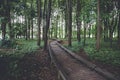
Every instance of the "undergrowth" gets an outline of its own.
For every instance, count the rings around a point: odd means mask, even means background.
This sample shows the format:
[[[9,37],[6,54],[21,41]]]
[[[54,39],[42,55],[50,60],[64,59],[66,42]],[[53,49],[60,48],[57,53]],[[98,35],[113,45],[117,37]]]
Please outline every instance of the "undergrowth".
[[[111,64],[116,66],[120,66],[120,49],[117,48],[117,45],[114,41],[113,44],[112,48],[110,47],[109,42],[102,42],[101,46],[102,46],[100,50],[98,51],[96,50],[95,45],[95,40],[93,39],[89,39],[86,41],[86,45],[84,46],[80,43],[76,42],[78,41],[73,41],[72,43],[72,47],[67,47],[67,45],[63,45],[74,52],[78,52],[81,50],[79,49],[84,49],[86,53],[90,58],[91,59],[97,60],[102,62],[105,63]]]
[[[81,49],[83,48],[82,44],[78,42],[74,41],[76,42],[71,43],[73,44],[72,47],[68,47],[67,45],[64,45],[65,47],[73,51],[73,52],[77,52]]]
[[[1,79],[1,80],[5,80],[3,79],[1,77],[4,77],[1,75],[6,75],[7,77],[7,75],[17,77],[19,76],[18,61],[23,58],[26,54],[31,54],[35,52],[39,47],[35,44],[37,44],[37,41],[35,40],[26,40],[28,41],[24,40],[16,40],[17,45],[15,46],[17,47],[10,49],[12,48],[8,49],[10,48],[6,49],[4,49],[2,50],[1,48],[0,53],[0,68],[3,68],[3,73],[1,70],[0,74],[1,76],[0,77]],[[43,43],[42,44],[43,46]],[[2,66],[4,67],[1,67]]]

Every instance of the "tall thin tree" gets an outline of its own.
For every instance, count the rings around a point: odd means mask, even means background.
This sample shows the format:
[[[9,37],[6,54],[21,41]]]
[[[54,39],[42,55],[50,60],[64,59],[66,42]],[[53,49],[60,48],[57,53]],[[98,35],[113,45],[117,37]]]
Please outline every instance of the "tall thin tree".
[[[119,14],[119,18],[118,29],[118,43],[120,43],[120,12]],[[118,1],[118,10],[120,10],[120,4],[119,0]],[[119,47],[120,47],[120,46],[119,45]]]
[[[68,17],[67,18],[68,22],[67,27],[68,25],[68,46],[72,46],[72,41],[71,43],[72,35],[72,0],[67,0],[67,11]]]
[[[41,5],[41,0],[37,0],[37,4],[38,14],[38,21],[37,19],[38,23],[38,38],[37,45],[40,46],[41,40],[41,32],[40,28],[41,20],[41,7],[42,3]]]
[[[96,49],[99,50],[100,48],[100,0],[97,0],[97,34],[96,45]]]
[[[44,38],[44,50],[47,50],[48,38],[48,32],[50,24],[50,20],[51,12],[51,4],[52,0],[50,0],[48,1],[47,10],[46,9],[47,13],[46,16],[47,14],[46,19],[46,25],[44,31],[45,29],[44,35],[45,33]]]
[[[7,0],[6,5],[7,3],[7,16],[9,29],[9,36],[11,40],[14,38],[13,33],[13,29],[11,25],[11,16],[10,11],[11,13],[11,7],[10,2],[11,1]]]
[[[81,24],[80,17],[81,5],[80,0],[77,0],[77,4],[76,17],[77,29],[77,39],[79,43],[81,39],[80,34]]]

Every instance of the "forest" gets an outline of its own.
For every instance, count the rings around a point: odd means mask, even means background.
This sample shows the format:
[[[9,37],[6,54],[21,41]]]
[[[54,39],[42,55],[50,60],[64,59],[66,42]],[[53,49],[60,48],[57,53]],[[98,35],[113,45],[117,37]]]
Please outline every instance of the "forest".
[[[40,80],[57,80],[56,78],[56,74],[57,72],[55,66],[50,64],[48,49],[48,44],[52,41],[56,40],[66,48],[74,52],[78,55],[96,64],[103,68],[104,68],[118,76],[120,76],[120,1],[118,0],[0,0],[0,80],[35,80],[33,79]],[[38,73],[37,71],[38,69],[42,70]],[[48,78],[45,74],[45,73],[49,75]],[[55,75],[54,76],[49,74],[53,73]],[[32,65],[36,63],[36,66]],[[47,70],[43,68],[47,67]],[[42,66],[41,65],[43,66],[38,68],[38,66]]]

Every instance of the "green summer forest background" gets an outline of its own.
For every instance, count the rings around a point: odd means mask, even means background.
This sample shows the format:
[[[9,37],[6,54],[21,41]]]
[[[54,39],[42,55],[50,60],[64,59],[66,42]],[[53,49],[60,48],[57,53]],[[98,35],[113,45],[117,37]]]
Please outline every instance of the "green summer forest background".
[[[8,74],[13,76],[18,80],[17,77],[19,76],[18,63],[26,54],[31,54],[35,52],[35,51],[39,49],[45,51],[49,50],[48,49],[47,45],[50,40],[61,40],[62,44],[67,48],[71,50],[77,54],[78,53],[80,54],[81,51],[84,51],[88,57],[92,60],[99,61],[103,64],[107,64],[120,71],[120,17],[120,1],[118,0],[0,0],[0,69],[2,69],[7,64],[9,70],[7,72],[9,73],[1,72],[0,73],[0,77],[3,77],[2,73],[3,74]],[[6,63],[8,59],[9,63]]]

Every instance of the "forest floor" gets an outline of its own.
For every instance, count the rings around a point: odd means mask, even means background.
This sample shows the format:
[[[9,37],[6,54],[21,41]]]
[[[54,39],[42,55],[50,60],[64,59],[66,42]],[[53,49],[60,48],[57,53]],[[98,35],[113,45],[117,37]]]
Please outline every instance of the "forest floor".
[[[75,51],[76,54],[80,56],[94,64],[98,66],[102,69],[104,69],[114,74],[115,76],[120,77],[120,66],[116,66],[108,63],[105,63],[99,60],[89,58],[91,57],[89,56],[88,55],[85,51],[84,49],[79,49],[77,52]],[[66,41],[61,41],[59,42],[63,45],[67,45],[69,43]]]
[[[23,41],[19,41],[20,44],[21,42],[20,48],[18,45],[18,51],[14,51],[17,49],[0,49],[0,80],[57,80],[58,76],[56,68],[52,63],[51,65],[50,58],[47,52],[45,52],[41,49],[35,50],[34,52],[34,49],[38,48],[35,45],[36,41],[28,41],[28,42],[21,40]],[[97,60],[91,59],[90,58],[86,53],[84,49],[81,49],[75,53],[77,54],[97,65],[103,69],[109,70],[108,71],[113,73],[118,76],[120,76],[120,67],[114,66],[113,65],[104,63]],[[67,41],[63,41],[65,42],[62,42],[62,44],[67,44]],[[29,53],[26,53],[27,52]]]
[[[4,57],[0,57],[0,80],[58,80],[57,77],[57,72],[56,67],[52,64],[51,64],[49,55],[48,54],[48,53],[41,50],[38,50],[33,53],[27,54],[26,54],[20,59],[15,60],[17,61],[15,65],[14,66],[11,64],[14,59],[12,58],[7,57],[7,56],[3,58]],[[12,69],[10,68],[11,66],[12,68]]]

